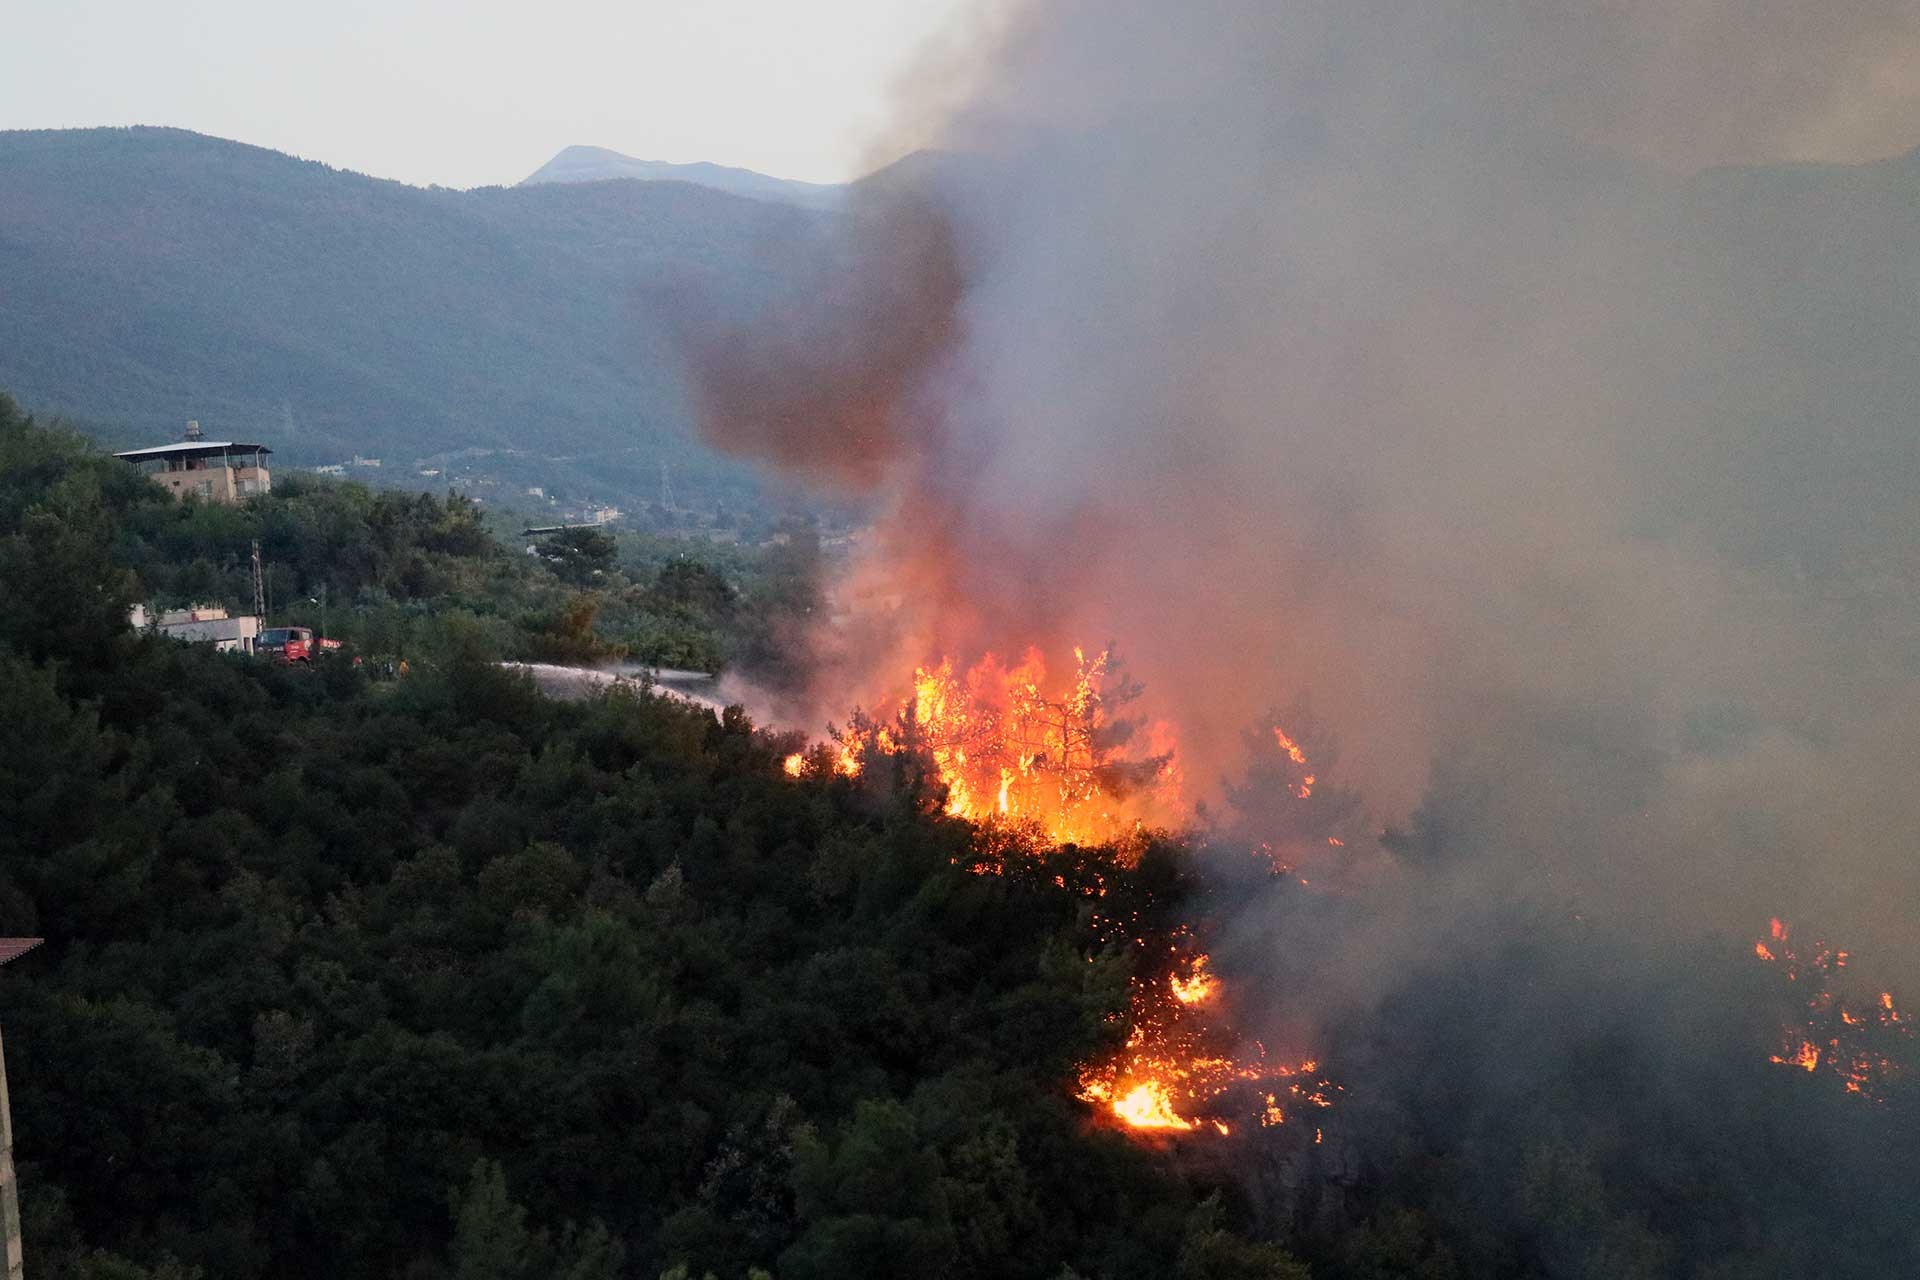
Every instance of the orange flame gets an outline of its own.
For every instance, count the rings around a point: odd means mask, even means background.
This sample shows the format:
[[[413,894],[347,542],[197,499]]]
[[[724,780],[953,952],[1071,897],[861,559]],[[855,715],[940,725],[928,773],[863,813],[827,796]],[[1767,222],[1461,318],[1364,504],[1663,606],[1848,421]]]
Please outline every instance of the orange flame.
[[[1170,975],[1169,983],[1172,995],[1183,1004],[1196,1004],[1208,1000],[1216,991],[1216,980],[1208,971],[1209,958],[1203,954],[1196,957],[1191,965],[1189,976],[1183,979],[1178,973]]]
[[[835,733],[830,752],[833,773],[858,779],[872,759],[903,752],[930,764],[945,792],[944,812],[982,826],[975,872],[1002,873],[1008,856],[1031,850],[1036,841],[1094,846],[1134,840],[1145,826],[1179,821],[1183,816],[1177,746],[1169,726],[1128,720],[1121,712],[1140,691],[1118,675],[1110,652],[1075,649],[1071,678],[1052,682],[1037,649],[1010,669],[989,653],[961,675],[950,658],[917,670],[891,724],[856,714],[848,727]],[[1317,1077],[1312,1060],[1291,1066],[1269,1061],[1264,1047],[1251,1054],[1235,1051],[1236,1035],[1217,1020],[1221,985],[1206,956],[1179,943],[1168,949],[1192,957],[1150,981],[1135,979],[1127,1043],[1109,1059],[1081,1068],[1076,1093],[1129,1131],[1229,1135],[1234,1109],[1263,1125],[1283,1124],[1290,1103],[1327,1107],[1339,1087]],[[1149,941],[1136,919],[1106,922],[1107,941],[1145,951]],[[1304,751],[1276,726],[1276,738],[1297,764],[1307,763]],[[1237,1097],[1236,1089],[1268,1084],[1262,1105]],[[807,759],[795,754],[783,766],[790,776],[808,776]],[[1128,756],[1122,745],[1144,739],[1149,756]],[[1296,788],[1301,799],[1310,795],[1316,778],[1306,773]],[[1106,895],[1096,876],[1090,897]]]
[[[1089,1085],[1085,1096],[1092,1101],[1108,1102],[1115,1117],[1132,1128],[1192,1131],[1196,1126],[1182,1117],[1175,1111],[1165,1083],[1149,1080],[1137,1083],[1120,1096],[1112,1096],[1110,1084],[1098,1083]]]
[[[1304,749],[1277,724],[1272,729],[1278,745],[1293,763],[1300,766],[1307,766],[1309,761]],[[1317,777],[1311,773],[1303,775],[1295,791],[1297,798],[1306,799],[1311,797]]]
[[[1879,992],[1877,1002],[1861,1009],[1848,1004],[1845,996],[1835,990],[1840,973],[1847,968],[1850,953],[1832,949],[1817,939],[1806,952],[1792,944],[1790,927],[1777,917],[1768,922],[1773,946],[1756,941],[1753,952],[1762,961],[1777,965],[1784,981],[1798,985],[1805,979],[1804,1014],[1781,1031],[1781,1048],[1768,1058],[1772,1063],[1801,1069],[1810,1074],[1824,1070],[1840,1077],[1847,1092],[1875,1098],[1879,1082],[1895,1074],[1900,1066],[1887,1053],[1895,1041],[1911,1039],[1914,1028],[1895,1006],[1891,992]]]
[[[1294,763],[1304,766],[1308,763],[1306,754],[1300,746],[1279,726],[1275,726],[1273,731],[1278,744]]]
[[[880,725],[860,718],[837,735],[838,772],[858,777],[869,757],[910,747],[925,752],[947,792],[945,813],[977,822],[998,821],[1035,826],[1051,844],[1109,842],[1149,823],[1165,823],[1181,815],[1174,747],[1165,725],[1152,726],[1153,756],[1126,758],[1113,743],[1127,740],[1131,726],[1118,712],[1137,690],[1117,678],[1109,650],[1090,656],[1076,647],[1072,679],[1050,685],[1041,653],[1030,649],[1020,665],[1008,669],[991,653],[961,675],[951,658],[915,671],[910,692],[900,700],[897,726]]]

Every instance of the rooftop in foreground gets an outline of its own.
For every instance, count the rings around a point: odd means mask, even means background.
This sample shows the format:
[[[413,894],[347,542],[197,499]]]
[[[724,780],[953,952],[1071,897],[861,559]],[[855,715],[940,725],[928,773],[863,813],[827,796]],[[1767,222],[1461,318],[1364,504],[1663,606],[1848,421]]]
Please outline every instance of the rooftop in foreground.
[[[113,457],[136,462],[151,459],[213,457],[236,453],[270,454],[272,450],[262,444],[239,442],[200,441],[187,441],[160,446],[117,452]]]
[[[41,944],[44,940],[40,938],[0,938],[0,965],[10,962]]]

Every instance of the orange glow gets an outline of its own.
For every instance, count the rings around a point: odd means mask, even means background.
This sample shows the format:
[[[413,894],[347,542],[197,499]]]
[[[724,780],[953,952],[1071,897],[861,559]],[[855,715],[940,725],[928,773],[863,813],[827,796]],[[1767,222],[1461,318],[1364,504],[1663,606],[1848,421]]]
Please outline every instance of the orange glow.
[[[1276,740],[1281,748],[1295,764],[1307,765],[1307,758],[1302,748],[1277,725],[1273,730]]]
[[[944,793],[943,813],[977,825],[969,869],[981,875],[1006,874],[1014,860],[1052,846],[1085,845],[1087,866],[1106,856],[1131,866],[1147,830],[1185,821],[1177,745],[1170,725],[1130,719],[1125,708],[1141,691],[1118,672],[1110,651],[1074,650],[1071,670],[1052,678],[1039,651],[1031,648],[1016,666],[988,654],[962,673],[951,658],[917,669],[901,691],[889,721],[857,713],[829,745],[833,773],[859,779],[875,760],[900,759],[908,777],[931,775]],[[1238,1118],[1262,1125],[1280,1125],[1294,1106],[1330,1107],[1339,1087],[1318,1077],[1314,1061],[1290,1065],[1271,1059],[1263,1045],[1249,1048],[1221,1014],[1223,983],[1182,926],[1155,936],[1135,912],[1121,918],[1092,917],[1103,946],[1132,949],[1142,966],[1132,985],[1126,1043],[1106,1059],[1081,1065],[1074,1092],[1110,1123],[1144,1134],[1230,1135]],[[1096,901],[1107,893],[1097,874],[1071,888]],[[1277,727],[1276,738],[1295,763],[1306,764],[1306,753]],[[1305,799],[1316,779],[1307,773],[1291,789]],[[804,761],[787,765],[789,775],[808,776]],[[1056,888],[1070,889],[1066,876],[1055,875]]]
[[[805,767],[805,759],[803,753],[795,752],[785,757],[782,767],[787,776],[797,778],[803,774]]]
[[[1280,748],[1295,765],[1307,766],[1309,762],[1304,749],[1277,724],[1273,729],[1274,736]],[[1316,780],[1316,775],[1309,773],[1303,776],[1295,790],[1296,798],[1306,799],[1311,797]]]
[[[1135,1085],[1121,1096],[1110,1098],[1113,1115],[1132,1128],[1191,1131],[1195,1126],[1174,1111],[1165,1085],[1157,1081],[1145,1081]],[[1089,1100],[1104,1101],[1106,1097],[1089,1092]]]
[[[1110,842],[1146,825],[1163,825],[1183,817],[1171,731],[1164,725],[1149,726],[1152,755],[1131,759],[1112,743],[1125,740],[1132,725],[1117,713],[1138,690],[1116,675],[1109,650],[1090,655],[1076,647],[1071,677],[1052,682],[1040,651],[1029,650],[1020,664],[1009,668],[990,653],[962,674],[951,659],[916,670],[893,725],[860,718],[836,736],[837,768],[844,776],[859,777],[870,757],[907,750],[929,758],[946,793],[945,813],[976,822],[998,821],[1035,828],[1050,844]]]
[[[1215,994],[1217,981],[1208,971],[1208,957],[1203,954],[1194,959],[1188,978],[1182,979],[1177,973],[1169,976],[1170,989],[1175,998],[1183,1004],[1196,1004],[1206,1001]]]
[[[1775,917],[1768,924],[1773,947],[1758,941],[1753,948],[1758,959],[1776,966],[1783,980],[1801,988],[1801,1015],[1780,1030],[1780,1049],[1768,1057],[1772,1063],[1815,1073],[1824,1071],[1840,1078],[1847,1092],[1877,1100],[1879,1083],[1901,1069],[1889,1051],[1914,1035],[1911,1023],[1895,1006],[1891,992],[1879,992],[1876,1000],[1861,1007],[1850,1003],[1841,987],[1851,954],[1816,940],[1808,948],[1793,944],[1789,925]]]
[[[1777,1064],[1800,1067],[1810,1073],[1816,1071],[1820,1064],[1820,1049],[1810,1041],[1803,1040],[1797,1050],[1793,1051],[1791,1056],[1773,1055],[1770,1060]]]
[[[1318,1076],[1318,1064],[1309,1058],[1294,1065],[1275,1060],[1257,1043],[1248,1051],[1237,1047],[1238,1035],[1209,1008],[1211,1000],[1183,1000],[1174,985],[1177,975],[1170,974],[1166,983],[1135,978],[1128,1039],[1122,1049],[1107,1060],[1082,1067],[1077,1094],[1129,1129],[1230,1132],[1232,1118],[1241,1117],[1264,1128],[1284,1124],[1292,1104],[1330,1107],[1340,1087]],[[1206,977],[1209,997],[1218,991],[1219,978],[1204,970],[1204,955],[1191,965],[1193,973]]]

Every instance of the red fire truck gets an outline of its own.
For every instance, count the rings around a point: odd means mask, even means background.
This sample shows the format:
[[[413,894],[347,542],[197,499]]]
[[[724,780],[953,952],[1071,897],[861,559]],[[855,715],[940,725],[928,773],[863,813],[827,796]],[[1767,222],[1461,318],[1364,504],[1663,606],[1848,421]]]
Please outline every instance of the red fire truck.
[[[328,638],[316,638],[312,629],[304,627],[276,627],[260,630],[255,643],[255,652],[280,664],[312,663],[316,657],[323,657],[341,648],[341,641]]]

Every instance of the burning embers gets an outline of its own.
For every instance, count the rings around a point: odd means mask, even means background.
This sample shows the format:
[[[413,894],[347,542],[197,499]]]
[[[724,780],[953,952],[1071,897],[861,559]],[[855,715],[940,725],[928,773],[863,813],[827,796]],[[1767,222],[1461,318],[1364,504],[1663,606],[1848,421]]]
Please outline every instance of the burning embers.
[[[1257,1043],[1252,1054],[1234,1052],[1235,1037],[1218,1012],[1220,981],[1210,972],[1208,955],[1187,951],[1185,930],[1179,931],[1169,949],[1172,960],[1165,973],[1134,977],[1128,1038],[1121,1051],[1108,1060],[1081,1069],[1077,1096],[1099,1107],[1124,1126],[1136,1130],[1229,1134],[1235,1124],[1249,1119],[1263,1126],[1282,1125],[1297,1107],[1330,1107],[1338,1087],[1319,1077],[1314,1060],[1288,1064],[1274,1060]]]
[[[1804,1015],[1782,1029],[1780,1049],[1769,1060],[1812,1073],[1824,1071],[1840,1077],[1849,1092],[1875,1098],[1879,1084],[1899,1069],[1889,1052],[1914,1035],[1911,1019],[1898,1010],[1889,991],[1852,1003],[1835,990],[1849,962],[1849,953],[1817,940],[1804,952],[1793,944],[1790,927],[1778,918],[1770,920],[1769,938],[1753,944],[1756,957],[1777,967],[1784,980],[1801,988]]]
[[[823,766],[849,777],[858,777],[874,757],[906,751],[929,760],[946,792],[945,810],[950,816],[1029,827],[1051,844],[1108,842],[1148,824],[1163,824],[1179,817],[1180,799],[1172,737],[1165,725],[1147,726],[1123,713],[1141,689],[1123,675],[1109,649],[1090,656],[1076,647],[1072,677],[1050,684],[1043,655],[1030,649],[1020,664],[1009,668],[991,653],[960,675],[951,659],[915,671],[912,689],[891,724],[857,713],[831,746]],[[811,766],[805,755],[793,755],[784,763],[788,774],[801,777]]]

